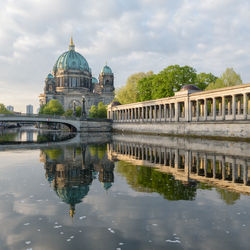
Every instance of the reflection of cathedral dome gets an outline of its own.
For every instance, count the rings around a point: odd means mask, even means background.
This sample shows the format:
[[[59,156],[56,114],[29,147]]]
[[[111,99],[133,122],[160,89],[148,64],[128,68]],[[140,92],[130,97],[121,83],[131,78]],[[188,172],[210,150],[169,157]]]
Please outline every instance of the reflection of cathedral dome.
[[[54,67],[54,70],[56,73],[57,69],[70,70],[68,69],[77,70],[86,71],[90,72],[90,69],[87,60],[79,53],[75,51],[75,46],[73,43],[72,39],[71,38],[71,43],[69,47],[69,50],[65,52],[60,56],[59,57]]]
[[[82,185],[82,186],[64,187],[56,190],[57,195],[61,198],[62,201],[68,204],[73,205],[74,205],[81,202],[84,197],[88,194],[89,190],[89,186],[87,185]]]
[[[98,80],[94,77],[92,77],[92,84],[98,84]]]
[[[113,74],[111,68],[109,66],[105,65],[102,70],[101,73],[108,74]]]
[[[112,183],[110,182],[105,182],[104,181],[103,186],[105,189],[106,190],[108,190],[111,186],[112,188]]]

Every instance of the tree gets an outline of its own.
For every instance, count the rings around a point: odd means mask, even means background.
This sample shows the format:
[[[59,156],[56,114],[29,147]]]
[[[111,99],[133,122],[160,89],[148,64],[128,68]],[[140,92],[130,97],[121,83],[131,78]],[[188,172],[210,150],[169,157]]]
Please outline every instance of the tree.
[[[81,117],[82,111],[82,110],[81,106],[77,106],[76,109],[76,117]]]
[[[97,117],[100,118],[107,118],[107,109],[105,105],[104,106],[103,102],[99,102],[98,104],[97,111]]]
[[[127,79],[126,85],[122,87],[116,91],[116,96],[118,100],[121,104],[125,104],[132,103],[137,101],[137,97],[138,93],[137,88],[138,81],[143,78],[153,75],[153,73],[152,71],[146,72],[148,73],[141,72],[133,74]]]
[[[156,75],[152,75],[152,76],[142,78],[142,79],[138,81],[137,88],[137,92],[138,92],[136,100],[140,102],[141,101],[151,100],[152,98],[152,82],[155,76]]]
[[[211,73],[207,73],[201,72],[203,73],[197,74],[196,84],[198,88],[199,87],[201,90],[205,90],[209,84],[214,83],[215,83],[218,77],[215,76]]]
[[[48,102],[48,103],[41,107],[39,114],[57,115],[61,115],[64,114],[64,110],[62,104],[57,100],[53,99]]]
[[[92,118],[107,118],[107,107],[102,103],[104,102],[99,102],[98,105],[98,107],[97,107],[94,105],[91,106],[89,113],[89,117]]]
[[[89,117],[92,118],[97,118],[97,107],[94,105],[92,105],[89,111]]]
[[[68,109],[63,115],[69,117],[73,116],[73,110],[72,109]]]
[[[217,79],[214,83],[210,83],[206,89],[207,90],[215,89],[220,88],[232,86],[238,85],[242,84],[242,81],[240,75],[235,72],[233,68],[227,68],[225,72],[223,73],[221,77]]]
[[[195,84],[197,75],[195,69],[189,66],[170,65],[166,68],[156,75],[149,77],[141,79],[138,83],[138,94],[137,92],[138,97],[137,100],[142,101],[161,98],[166,97],[173,96],[175,91],[179,91],[182,86],[189,84]]]
[[[11,114],[12,112],[8,110],[7,109],[4,104],[0,104],[0,114]]]

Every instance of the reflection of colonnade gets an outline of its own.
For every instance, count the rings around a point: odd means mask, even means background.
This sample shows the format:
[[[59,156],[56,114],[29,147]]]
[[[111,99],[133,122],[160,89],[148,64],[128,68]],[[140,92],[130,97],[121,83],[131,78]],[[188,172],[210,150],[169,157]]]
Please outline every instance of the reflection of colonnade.
[[[167,122],[176,121],[174,122],[183,121],[210,121],[233,120],[245,120],[250,119],[250,83],[226,88],[207,91],[202,91],[193,85],[186,85],[178,92],[176,92],[174,97],[164,98],[156,100],[142,102],[123,105],[109,105],[108,110],[108,118],[113,120],[115,122]]]
[[[131,162],[135,165],[154,166],[165,172],[171,173],[178,179],[185,181],[193,180],[213,182],[213,183],[231,188],[241,192],[250,192],[250,157],[237,157],[228,155],[216,154],[210,152],[206,152],[187,150],[153,145],[149,145],[130,142],[113,141],[113,144],[109,144],[108,149],[108,154],[111,159],[117,159]]]

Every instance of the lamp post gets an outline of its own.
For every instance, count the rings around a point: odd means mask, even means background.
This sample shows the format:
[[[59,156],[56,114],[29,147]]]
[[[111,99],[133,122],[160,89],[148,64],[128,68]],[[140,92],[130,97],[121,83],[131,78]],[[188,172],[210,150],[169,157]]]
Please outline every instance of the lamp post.
[[[75,118],[76,114],[76,103],[77,102],[73,101],[73,115]]]
[[[82,112],[81,117],[84,119],[86,119],[86,107],[85,106],[86,100],[85,96],[82,96]]]

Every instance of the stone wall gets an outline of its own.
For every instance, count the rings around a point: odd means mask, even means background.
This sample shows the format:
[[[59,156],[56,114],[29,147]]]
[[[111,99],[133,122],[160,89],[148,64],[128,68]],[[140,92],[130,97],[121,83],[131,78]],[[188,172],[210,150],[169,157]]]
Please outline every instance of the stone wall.
[[[78,131],[82,133],[87,132],[111,132],[112,130],[112,124],[110,120],[104,119],[86,119],[88,120],[80,121],[80,131]]]
[[[229,121],[225,121],[221,122],[217,121],[218,122],[186,122],[164,123],[113,123],[112,126],[114,131],[118,131],[134,133],[151,134],[176,135],[181,136],[179,135],[190,136],[206,137],[231,138],[240,138],[250,140],[250,123],[247,121],[234,121],[236,122]]]

